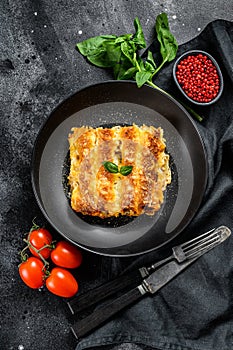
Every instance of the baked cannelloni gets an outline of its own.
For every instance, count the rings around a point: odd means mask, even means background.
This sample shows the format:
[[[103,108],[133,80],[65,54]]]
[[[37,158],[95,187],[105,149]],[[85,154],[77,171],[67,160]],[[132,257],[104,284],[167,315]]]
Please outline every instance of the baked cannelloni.
[[[164,200],[164,191],[166,187],[171,181],[171,173],[169,165],[169,155],[165,153],[165,140],[163,136],[163,129],[145,125],[141,126],[134,125],[130,126],[115,126],[111,128],[104,128],[100,127],[96,128],[85,126],[78,128],[74,127],[69,135],[70,157],[71,162],[68,180],[71,192],[71,206],[74,211],[87,215],[96,216],[103,218],[122,215],[133,216],[138,216],[142,214],[152,215],[159,210]],[[123,176],[119,171],[114,172],[108,171],[105,165],[107,161],[115,164],[116,168],[127,167],[131,169],[129,174]]]

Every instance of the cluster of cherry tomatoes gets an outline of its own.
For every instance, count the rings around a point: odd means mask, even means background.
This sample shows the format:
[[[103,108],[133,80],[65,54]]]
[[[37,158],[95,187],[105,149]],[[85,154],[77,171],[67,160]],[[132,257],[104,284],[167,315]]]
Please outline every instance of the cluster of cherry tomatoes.
[[[46,228],[41,228],[34,223],[27,237],[24,241],[26,244],[25,248],[21,251],[21,257],[22,261],[19,267],[19,274],[24,283],[31,288],[38,289],[45,285],[50,292],[62,297],[69,298],[75,295],[78,291],[78,283],[74,277],[68,269],[76,269],[82,264],[82,253],[77,247],[66,241],[54,242],[51,234]],[[50,259],[54,266],[50,272],[49,263],[47,259]],[[29,250],[31,254],[29,257],[25,250]]]

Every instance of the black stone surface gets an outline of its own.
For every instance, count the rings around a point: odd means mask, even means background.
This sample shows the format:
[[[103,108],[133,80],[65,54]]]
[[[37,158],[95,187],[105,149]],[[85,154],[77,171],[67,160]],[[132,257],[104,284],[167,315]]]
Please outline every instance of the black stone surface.
[[[22,241],[25,232],[30,229],[32,220],[36,217],[36,222],[49,228],[36,203],[31,186],[30,169],[33,145],[39,130],[48,115],[57,104],[78,89],[90,84],[112,78],[111,73],[89,65],[75,50],[75,43],[95,35],[111,33],[120,34],[133,31],[133,18],[139,15],[148,44],[152,39],[155,16],[162,11],[167,12],[172,30],[180,44],[199,34],[207,23],[218,18],[233,20],[232,1],[190,1],[184,0],[177,2],[169,0],[161,1],[118,0],[109,1],[35,0],[28,1],[4,0],[0,3],[0,93],[1,99],[0,112],[1,176],[0,181],[1,185],[0,278],[0,350],[7,350],[40,350],[60,350],[70,350],[75,348],[76,342],[70,331],[70,325],[67,308],[62,299],[51,294],[46,289],[32,290],[23,284],[18,274],[19,252],[24,246]],[[101,264],[101,258],[84,252],[84,265],[74,273],[80,282],[80,288],[94,285],[107,278],[114,261],[105,259],[105,268]],[[59,239],[58,234],[51,229],[54,237]]]

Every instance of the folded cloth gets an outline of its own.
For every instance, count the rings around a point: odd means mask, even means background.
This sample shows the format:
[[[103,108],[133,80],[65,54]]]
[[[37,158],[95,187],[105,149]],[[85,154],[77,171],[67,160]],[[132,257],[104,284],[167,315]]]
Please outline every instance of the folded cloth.
[[[202,257],[190,267],[163,288],[156,295],[146,297],[117,315],[110,321],[89,335],[78,342],[76,350],[89,348],[114,349],[131,349],[218,350],[233,350],[233,237],[230,237],[227,241]],[[208,181],[205,194],[199,210],[192,221],[172,244],[177,244],[220,225],[225,225],[233,230],[233,82],[233,23],[221,20],[216,20],[208,25],[199,36],[179,47],[178,56],[187,50],[196,49],[201,49],[210,53],[218,62],[222,71],[224,79],[224,88],[223,95],[217,103],[207,107],[191,107],[205,118],[201,123],[196,122],[197,127],[204,142],[207,154],[209,168]],[[163,256],[171,246],[171,244],[159,252],[154,252],[134,258],[114,258],[102,257],[99,278],[103,281],[115,276],[125,269],[133,269]],[[156,79],[156,84],[182,101],[182,97],[172,80],[172,72],[173,62],[165,67]],[[154,50],[157,43],[153,43],[149,49]]]

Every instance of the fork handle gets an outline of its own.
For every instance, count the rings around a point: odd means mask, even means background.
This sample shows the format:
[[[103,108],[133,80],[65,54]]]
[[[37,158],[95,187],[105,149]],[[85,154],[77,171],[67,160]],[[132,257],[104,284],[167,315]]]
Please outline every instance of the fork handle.
[[[106,305],[104,305],[100,308],[95,310],[91,314],[76,322],[71,328],[72,331],[76,338],[78,339],[84,336],[102,324],[114,315],[123,309],[127,306],[135,302],[143,296],[142,292],[140,292],[140,288],[136,287],[126,293],[115,299]]]
[[[125,275],[121,275],[113,280],[108,281],[108,282],[88,291],[68,301],[67,304],[70,310],[73,315],[80,312],[89,307],[94,305],[110,296],[119,292],[128,287],[134,287],[141,283],[142,277],[139,270],[135,270]]]
[[[158,261],[158,262],[151,265],[148,269],[148,270],[150,273],[154,271],[159,267],[163,265],[168,262],[169,262],[174,258],[176,258],[172,255],[162,260]]]

